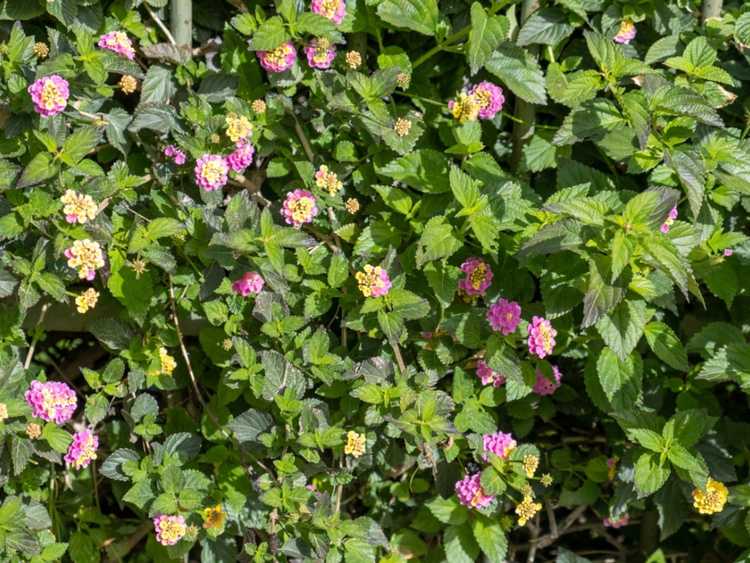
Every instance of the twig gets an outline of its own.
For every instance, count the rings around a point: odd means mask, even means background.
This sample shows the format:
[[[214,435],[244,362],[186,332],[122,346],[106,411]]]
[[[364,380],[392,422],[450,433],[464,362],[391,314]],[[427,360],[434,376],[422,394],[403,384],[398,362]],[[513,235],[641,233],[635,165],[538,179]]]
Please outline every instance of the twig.
[[[400,371],[402,375],[406,375],[406,368],[404,360],[401,353],[400,348],[397,342],[389,338],[389,342],[392,348],[397,361],[398,366]]]
[[[142,3],[151,18],[162,31],[165,35],[170,43],[174,46],[178,45],[177,44],[171,32],[170,31],[161,20],[158,15],[154,13],[147,3]]]
[[[534,524],[531,528],[531,538],[529,543],[530,545],[529,551],[527,557],[527,563],[533,563],[535,560],[536,552],[538,548],[538,539],[540,531],[540,517],[538,513],[537,513]]]
[[[545,505],[550,527],[550,535],[556,540],[558,536],[558,531],[557,524],[553,508],[551,502],[546,498],[544,502]]]
[[[43,322],[49,307],[49,303],[45,303],[42,307],[41,312],[39,318],[37,322],[37,326],[24,362],[24,370],[28,369],[32,360],[34,353],[36,345],[43,332],[43,329],[39,327]]]
[[[314,154],[311,146],[295,114],[291,114],[294,120],[294,127],[295,131],[303,147],[303,149],[308,159],[311,163],[314,162]]]

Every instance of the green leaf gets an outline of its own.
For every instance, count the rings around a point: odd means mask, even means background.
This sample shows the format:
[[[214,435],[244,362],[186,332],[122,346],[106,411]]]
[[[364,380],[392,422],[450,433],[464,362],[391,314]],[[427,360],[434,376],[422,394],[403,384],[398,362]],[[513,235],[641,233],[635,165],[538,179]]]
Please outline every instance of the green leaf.
[[[479,2],[474,2],[471,6],[471,29],[469,35],[467,58],[470,65],[472,74],[476,74],[483,66],[492,53],[508,35],[509,26],[506,18],[499,16],[489,15]]]
[[[54,176],[58,171],[58,166],[54,163],[50,154],[41,152],[36,154],[32,160],[25,167],[17,183],[17,188],[24,188],[38,184]]]
[[[517,46],[507,43],[502,43],[493,53],[485,65],[487,70],[502,80],[510,89],[513,93],[529,103],[546,104],[545,79],[538,63],[529,53]]]
[[[479,553],[479,547],[468,524],[460,526],[450,526],[445,530],[444,537],[444,547],[447,561],[454,563],[474,563]]]
[[[574,28],[568,23],[568,19],[565,13],[558,8],[543,8],[533,13],[525,22],[518,33],[516,42],[521,47],[533,44],[555,45],[563,39],[567,37],[573,32]]]
[[[670,461],[673,465],[688,472],[693,482],[697,487],[704,488],[709,475],[707,466],[703,460],[693,455],[684,447],[677,443],[672,443],[667,454]]]
[[[645,327],[645,334],[648,344],[657,357],[673,368],[683,372],[687,372],[689,368],[687,354],[680,340],[671,328],[663,322],[654,321],[649,323]]]
[[[670,35],[656,40],[649,48],[645,56],[644,62],[649,65],[659,61],[663,60],[676,54],[680,40],[679,35]]]
[[[126,448],[119,448],[109,455],[100,468],[100,473],[107,478],[120,481],[129,481],[129,477],[122,473],[122,465],[130,461],[139,461],[140,457],[138,453],[133,450]]]
[[[277,16],[273,16],[261,24],[252,37],[252,49],[268,51],[276,48],[289,39],[289,35],[287,33],[282,19]]]
[[[424,266],[424,272],[430,287],[434,292],[435,297],[438,301],[443,309],[448,308],[453,301],[458,285],[458,281],[462,274],[460,269],[456,267],[443,262],[430,262]]]
[[[302,33],[306,33],[318,37],[325,36],[329,36],[336,31],[336,26],[331,20],[321,15],[310,12],[303,12],[297,19],[295,24],[298,31]]]
[[[144,480],[137,482],[127,491],[123,497],[123,500],[130,503],[143,510],[150,501],[154,499],[154,492],[152,489],[151,484],[149,479],[144,479]]]
[[[621,303],[610,313],[604,316],[597,322],[596,327],[602,338],[607,345],[617,356],[621,360],[625,360],[635,348],[643,333],[645,325],[654,313],[653,309],[648,309],[644,301],[636,300],[628,300]]]
[[[421,268],[428,262],[439,259],[449,257],[455,253],[462,245],[460,241],[454,233],[453,228],[447,221],[444,216],[436,216],[429,220],[426,224],[417,247],[416,262],[418,267]]]
[[[481,550],[487,557],[489,561],[495,561],[499,562],[505,560],[508,547],[508,542],[504,531],[499,521],[477,514],[471,523],[474,537]]]
[[[101,138],[101,134],[99,130],[93,127],[82,127],[74,131],[64,142],[60,155],[60,159],[68,165],[73,166],[79,162],[99,144]]]
[[[42,432],[42,436],[48,443],[53,450],[59,453],[66,453],[69,445],[72,441],[72,436],[65,430],[53,423],[46,423]]]
[[[438,8],[437,0],[383,0],[377,7],[377,15],[386,22],[398,28],[407,28],[426,35],[435,35],[438,25],[440,14]]]
[[[375,170],[380,174],[402,182],[419,191],[432,194],[448,192],[451,188],[448,177],[449,171],[449,162],[444,154],[434,149],[420,149],[392,161],[382,168]]]
[[[455,496],[452,496],[447,499],[439,496],[425,503],[427,508],[439,522],[455,526],[465,523],[468,517],[468,510],[465,506],[461,505]]]
[[[267,413],[256,410],[251,408],[235,418],[229,423],[229,427],[234,433],[240,443],[251,443],[256,442],[259,435],[269,430],[273,424],[273,418]]]
[[[639,499],[652,494],[659,490],[670,476],[671,471],[668,465],[661,466],[658,462],[658,456],[650,453],[643,453],[635,464],[634,483]]]
[[[642,363],[640,357],[634,353],[624,360],[620,360],[612,349],[605,347],[601,352],[597,361],[597,369],[602,389],[616,411],[626,411],[633,408],[641,393],[642,383]]]
[[[168,103],[175,93],[176,89],[173,79],[173,72],[169,69],[165,67],[157,65],[150,66],[142,83],[140,99],[140,104],[155,103]]]
[[[662,436],[656,432],[649,429],[635,428],[630,428],[626,430],[626,432],[629,438],[638,442],[640,445],[649,450],[656,453],[660,453],[664,451],[666,443]]]
[[[705,168],[700,155],[693,151],[677,150],[671,156],[671,165],[677,174],[681,184],[685,190],[693,217],[697,218],[703,203],[705,182]]]

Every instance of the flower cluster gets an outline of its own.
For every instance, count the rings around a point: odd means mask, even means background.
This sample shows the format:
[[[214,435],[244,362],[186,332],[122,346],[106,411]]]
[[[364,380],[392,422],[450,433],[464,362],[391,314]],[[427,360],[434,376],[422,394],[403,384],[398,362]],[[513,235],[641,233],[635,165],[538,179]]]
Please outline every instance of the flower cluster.
[[[629,515],[625,514],[619,518],[613,520],[608,517],[605,517],[602,522],[603,526],[611,528],[616,529],[627,526],[629,523]]]
[[[697,488],[692,491],[693,505],[696,510],[701,514],[709,515],[721,512],[723,509],[728,497],[728,489],[724,484],[709,477],[705,489],[699,489]]]
[[[633,21],[629,19],[625,19],[621,21],[620,26],[617,33],[613,38],[616,43],[623,44],[628,44],[635,38],[636,34],[636,29],[635,25]]]
[[[232,283],[232,288],[235,293],[244,297],[245,297],[251,294],[259,294],[263,289],[265,282],[262,276],[256,272],[245,272],[242,277]]]
[[[412,127],[412,123],[409,119],[399,117],[395,121],[393,129],[398,137],[406,137],[410,132]]]
[[[357,70],[361,66],[362,62],[362,57],[359,51],[352,50],[347,52],[345,56],[345,60],[348,67],[353,70]]]
[[[515,506],[515,512],[518,517],[518,525],[523,526],[540,511],[542,507],[541,503],[534,502],[534,497],[530,494],[526,494],[523,498],[522,502]]]
[[[297,57],[297,53],[292,41],[287,41],[271,51],[258,51],[257,54],[260,64],[267,72],[274,73],[280,73],[288,70],[295,64]]]
[[[64,458],[67,465],[79,470],[88,467],[92,460],[98,459],[96,452],[99,445],[99,441],[97,435],[90,430],[86,429],[75,434]]]
[[[552,381],[545,376],[541,370],[536,370],[536,379],[532,389],[534,393],[540,396],[545,396],[554,394],[556,390],[560,387],[561,383],[562,374],[557,366],[552,366],[554,381]]]
[[[336,55],[336,47],[327,38],[314,38],[308,42],[304,49],[309,66],[318,69],[329,69]]]
[[[186,153],[174,145],[168,145],[164,148],[163,153],[166,157],[172,159],[173,163],[179,166],[185,164],[186,160]]]
[[[78,313],[84,314],[96,306],[100,294],[93,288],[89,288],[74,298]]]
[[[71,268],[76,269],[80,278],[92,281],[96,274],[96,270],[104,266],[104,257],[103,252],[98,242],[87,239],[73,241],[73,245],[64,251],[64,254],[67,259],[67,265]]]
[[[130,60],[135,59],[135,51],[132,42],[125,32],[118,31],[114,31],[102,35],[97,43],[99,47],[116,53]]]
[[[203,528],[209,530],[215,530],[223,528],[226,520],[226,515],[221,504],[218,504],[214,506],[205,508],[201,513],[203,520]]]
[[[160,372],[162,375],[171,376],[177,364],[173,356],[170,355],[165,347],[160,347],[159,350]]]
[[[517,442],[515,441],[510,433],[497,432],[492,434],[484,434],[483,439],[484,460],[488,460],[487,453],[492,453],[501,458],[506,459],[517,445]]]
[[[341,23],[345,16],[346,12],[346,4],[345,0],[312,0],[310,8],[312,12],[327,18],[337,25]]]
[[[505,100],[502,88],[488,81],[484,81],[473,86],[467,91],[460,92],[456,98],[449,101],[448,107],[451,114],[458,122],[463,123],[479,119],[488,120],[494,118],[496,114],[502,110]]]
[[[27,89],[30,96],[35,107],[35,111],[42,116],[47,117],[53,116],[62,112],[66,107],[69,96],[69,85],[67,81],[57,74],[52,75],[40,78],[31,84]]]
[[[462,479],[455,483],[455,490],[460,503],[470,508],[482,508],[488,506],[494,500],[494,496],[485,494],[482,488],[480,473],[475,473],[471,475],[467,475]]]
[[[126,74],[127,75],[123,75],[118,83],[121,91],[125,94],[130,94],[134,93],[137,89],[138,85],[138,81],[134,76]]]
[[[528,327],[528,347],[529,353],[542,359],[553,352],[556,343],[555,338],[557,332],[552,326],[549,320],[538,316],[532,316],[532,322]]]
[[[344,448],[344,452],[346,455],[350,455],[356,458],[362,457],[366,450],[366,437],[364,434],[360,434],[354,431],[349,431],[347,434],[347,441]]]
[[[321,165],[315,174],[315,180],[316,186],[322,189],[326,189],[330,195],[334,195],[340,191],[343,187],[343,183],[339,179],[336,173],[329,170],[328,166],[324,165]]]
[[[281,213],[287,224],[291,225],[295,228],[301,228],[302,224],[311,223],[319,211],[316,204],[316,197],[310,192],[305,190],[297,189],[287,194],[282,206]]]
[[[392,285],[391,281],[386,270],[379,266],[373,266],[368,264],[364,266],[363,271],[355,273],[355,277],[358,284],[358,288],[365,297],[380,297],[386,295],[389,291]]]
[[[187,531],[187,527],[184,517],[180,515],[166,515],[160,514],[153,518],[155,533],[157,542],[165,546],[175,545],[183,538]]]
[[[241,140],[243,140],[252,135],[253,131],[252,123],[249,121],[247,117],[231,112],[225,116],[226,130],[226,134],[233,143],[237,143]]]
[[[674,222],[678,217],[678,211],[676,207],[673,207],[669,212],[667,217],[664,222],[660,227],[661,233],[666,234],[670,231],[670,229]]]
[[[68,188],[60,200],[63,205],[63,212],[68,223],[77,223],[84,224],[89,221],[94,219],[97,215],[98,207],[93,198],[89,195],[82,194]]]
[[[505,382],[505,377],[501,374],[495,371],[483,360],[478,360],[476,368],[476,375],[479,377],[482,384],[487,385],[491,384],[495,387],[501,387]]]
[[[0,422],[4,422],[9,416],[7,406],[5,403],[0,403]]]
[[[528,454],[523,457],[522,464],[525,472],[528,478],[532,478],[538,468],[539,464],[539,457],[532,454]]]
[[[490,285],[493,278],[493,274],[488,264],[479,258],[472,257],[462,263],[460,269],[466,274],[465,278],[458,282],[458,288],[464,294],[470,296],[480,296],[485,294]]]
[[[196,184],[206,191],[213,191],[221,188],[225,186],[228,180],[229,167],[226,161],[222,156],[213,154],[204,154],[196,163],[194,170]]]
[[[521,319],[521,307],[517,302],[511,301],[502,298],[489,307],[486,317],[493,331],[502,333],[504,335],[509,335],[515,331]]]
[[[248,141],[244,139],[240,139],[236,144],[234,151],[226,157],[226,162],[233,171],[238,173],[242,173],[252,164],[255,150],[252,144]]]
[[[77,406],[77,398],[75,392],[66,383],[54,381],[43,383],[33,379],[24,396],[27,403],[31,408],[33,416],[49,422],[54,422],[58,424],[63,424],[72,418]]]

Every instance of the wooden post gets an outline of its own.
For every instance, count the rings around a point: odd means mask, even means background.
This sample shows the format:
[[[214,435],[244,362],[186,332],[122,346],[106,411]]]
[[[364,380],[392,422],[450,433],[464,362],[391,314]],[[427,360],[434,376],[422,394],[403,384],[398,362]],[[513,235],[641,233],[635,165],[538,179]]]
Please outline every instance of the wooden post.
[[[713,17],[720,18],[722,8],[723,0],[703,0],[702,13],[702,21],[704,24],[706,20]]]
[[[192,49],[192,31],[193,27],[192,18],[192,0],[171,0],[170,18],[171,30],[173,36],[179,48],[187,47],[186,52]]]

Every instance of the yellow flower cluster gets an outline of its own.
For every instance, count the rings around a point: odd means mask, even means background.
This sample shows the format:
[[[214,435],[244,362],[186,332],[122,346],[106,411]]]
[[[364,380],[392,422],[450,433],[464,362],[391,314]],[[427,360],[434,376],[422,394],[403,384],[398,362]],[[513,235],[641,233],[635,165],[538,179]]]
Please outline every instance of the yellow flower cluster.
[[[203,526],[204,529],[212,529],[214,530],[223,528],[226,520],[226,514],[223,510],[221,504],[214,505],[216,506],[205,508],[202,512],[202,517],[204,521]]]
[[[360,457],[365,453],[366,447],[366,436],[350,430],[347,434],[347,442],[344,449],[344,453],[347,455],[351,455],[356,458]]]
[[[397,118],[394,125],[394,130],[399,137],[404,137],[408,135],[410,131],[413,123],[409,120],[404,118]]]
[[[463,123],[476,120],[481,109],[480,101],[474,95],[461,92],[456,99],[451,102],[450,111],[453,117],[461,123]]]
[[[136,91],[138,86],[138,82],[136,78],[131,75],[125,75],[122,76],[118,84],[121,90],[125,94],[130,94]]]
[[[355,198],[349,198],[345,204],[346,211],[350,214],[354,215],[359,211],[360,205],[359,201]]]
[[[343,188],[343,184],[335,172],[330,171],[326,165],[321,165],[315,175],[316,186],[322,189],[326,189],[330,195],[334,195]]]
[[[266,113],[267,105],[263,99],[256,99],[251,103],[251,108],[255,113],[260,114]]]
[[[164,375],[171,376],[173,372],[176,367],[176,362],[173,356],[169,354],[166,348],[160,346],[159,351],[159,358],[161,366],[161,370],[160,373]]]
[[[36,423],[28,423],[26,427],[26,433],[27,437],[33,440],[37,439],[41,436],[42,430],[40,425]]]
[[[530,494],[525,494],[522,501],[515,508],[515,512],[518,517],[518,524],[523,527],[536,513],[540,511],[542,507],[541,503],[536,503]]]
[[[83,279],[93,280],[96,270],[104,266],[104,257],[102,249],[98,242],[87,239],[76,240],[70,248],[66,250],[65,255],[67,259],[67,263],[69,267],[77,270],[80,278]]]
[[[63,211],[68,222],[84,224],[90,220],[93,220],[96,216],[98,207],[91,196],[82,194],[72,190],[68,189],[60,199],[64,206]]]
[[[234,113],[229,113],[225,119],[227,127],[226,132],[231,141],[235,143],[250,136],[253,131],[253,127],[249,120],[244,116],[239,116]]]
[[[49,54],[49,48],[46,43],[42,42],[36,42],[33,47],[33,53],[37,58],[41,59],[45,59]]]
[[[94,288],[89,288],[75,298],[75,303],[77,307],[77,311],[82,314],[84,314],[96,306],[100,294]]]
[[[347,64],[352,70],[356,70],[361,66],[362,62],[362,58],[360,52],[355,50],[347,51],[345,58]]]
[[[529,478],[533,477],[539,465],[539,458],[535,455],[530,454],[523,457],[523,467],[526,474]]]
[[[722,511],[727,500],[728,496],[728,489],[724,484],[709,477],[705,490],[695,488],[692,493],[694,508],[701,514],[714,514]]]
[[[0,403],[0,422],[2,422],[8,418],[8,414],[7,405],[4,403]]]

